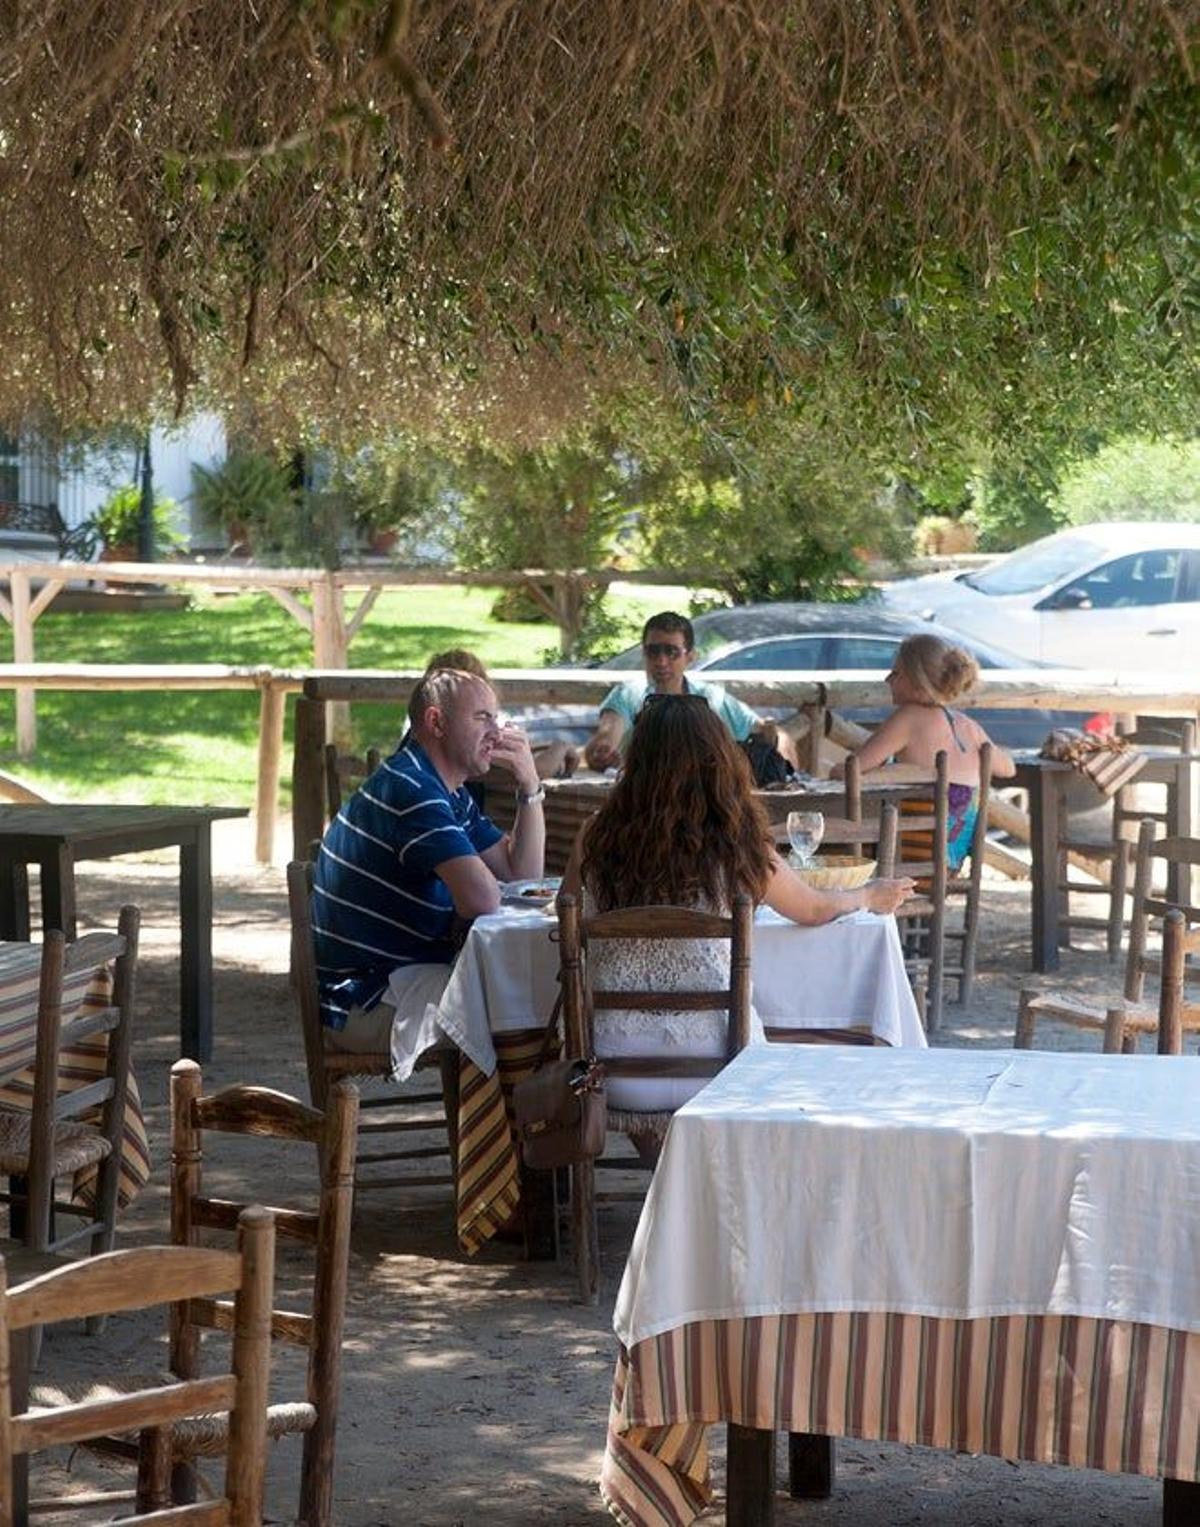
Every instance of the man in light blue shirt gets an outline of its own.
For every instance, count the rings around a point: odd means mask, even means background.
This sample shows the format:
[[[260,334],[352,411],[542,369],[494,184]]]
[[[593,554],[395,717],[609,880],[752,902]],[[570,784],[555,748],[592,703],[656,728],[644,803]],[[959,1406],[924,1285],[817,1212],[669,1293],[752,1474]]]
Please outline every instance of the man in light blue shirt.
[[[694,655],[694,630],[689,619],[670,610],[650,617],[641,636],[646,679],[625,681],[615,686],[601,703],[599,726],[583,752],[589,767],[602,770],[619,764],[627,737],[649,693],[666,694],[692,693],[704,697],[738,742],[743,742],[763,727],[763,720],[750,708],[715,684],[687,678],[686,671]]]

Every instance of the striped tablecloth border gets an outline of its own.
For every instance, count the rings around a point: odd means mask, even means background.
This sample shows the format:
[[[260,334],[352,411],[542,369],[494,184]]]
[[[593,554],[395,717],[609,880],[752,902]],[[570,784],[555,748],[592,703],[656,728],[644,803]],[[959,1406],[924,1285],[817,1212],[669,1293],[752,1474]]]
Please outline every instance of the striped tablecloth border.
[[[1200,1334],[1133,1323],[1047,1315],[958,1320],[896,1314],[839,1312],[695,1322],[620,1351],[614,1382],[600,1492],[614,1517],[627,1527],[686,1527],[712,1500],[705,1429],[712,1423],[916,1444],[1029,1461],[1196,1481],[1200,1476]]]
[[[544,1028],[494,1033],[498,1069],[488,1077],[465,1056],[461,1058],[458,1141],[457,1231],[460,1246],[471,1255],[511,1219],[520,1202],[520,1162],[513,1131],[512,1088],[536,1068],[544,1041]]]

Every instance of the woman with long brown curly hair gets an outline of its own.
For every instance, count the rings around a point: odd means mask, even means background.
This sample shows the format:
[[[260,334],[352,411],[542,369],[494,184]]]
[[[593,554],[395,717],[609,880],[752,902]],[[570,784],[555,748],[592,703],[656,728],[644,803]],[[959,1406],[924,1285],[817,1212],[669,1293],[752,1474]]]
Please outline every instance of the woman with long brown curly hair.
[[[581,835],[567,870],[566,885],[582,886],[585,912],[654,905],[675,905],[727,912],[740,891],[800,924],[816,925],[858,908],[890,914],[912,890],[912,880],[877,880],[853,891],[818,891],[796,876],[775,852],[765,812],[754,794],[747,760],[702,696],[686,695],[653,698],[640,714],[632,732],[624,769],[606,802]],[[729,982],[729,944],[719,939],[656,944],[652,939],[599,942],[591,957],[595,985],[663,990],[719,989]],[[598,1055],[662,1054],[664,1046],[686,1045],[688,1053],[705,1056],[725,1054],[727,1017],[722,1013],[598,1012],[595,1016],[595,1042]],[[636,1137],[660,1133],[670,1113],[696,1092],[703,1082],[665,1078],[648,1081],[612,1079],[608,1088],[613,1123]]]

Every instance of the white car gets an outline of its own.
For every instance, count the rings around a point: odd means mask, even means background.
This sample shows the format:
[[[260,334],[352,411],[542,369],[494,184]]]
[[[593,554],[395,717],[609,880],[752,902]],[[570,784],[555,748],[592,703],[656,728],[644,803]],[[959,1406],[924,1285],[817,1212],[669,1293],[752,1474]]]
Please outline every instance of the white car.
[[[935,620],[1016,654],[1053,665],[1179,671],[1193,665],[1200,638],[1200,523],[1127,522],[1086,525],[1038,540],[976,571],[939,574],[898,582],[882,592],[886,608]]]

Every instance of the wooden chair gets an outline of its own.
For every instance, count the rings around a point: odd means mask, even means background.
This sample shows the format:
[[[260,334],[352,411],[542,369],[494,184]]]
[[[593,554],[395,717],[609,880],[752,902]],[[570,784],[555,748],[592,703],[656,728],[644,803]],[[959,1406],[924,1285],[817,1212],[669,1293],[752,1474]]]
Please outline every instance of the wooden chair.
[[[333,1520],[333,1479],[342,1336],[346,1302],[358,1110],[357,1092],[345,1081],[330,1089],[330,1108],[324,1114],[272,1089],[241,1085],[203,1096],[201,1067],[183,1059],[171,1071],[171,1232],[174,1245],[195,1246],[202,1230],[231,1231],[238,1223],[245,1206],[204,1194],[202,1176],[206,1134],[250,1136],[316,1149],[321,1194],[317,1210],[271,1207],[278,1235],[316,1248],[310,1311],[302,1313],[277,1309],[270,1312],[271,1337],[309,1350],[305,1400],[271,1404],[267,1411],[267,1438],[304,1434],[298,1517],[299,1527],[330,1527]],[[229,1415],[221,1411],[177,1423],[165,1434],[143,1434],[138,1507],[153,1510],[169,1504],[173,1473],[177,1496],[190,1497],[190,1465],[200,1458],[222,1455],[229,1445]],[[198,1378],[203,1328],[229,1329],[229,1306],[192,1300],[172,1311],[170,1369],[178,1379]]]
[[[1080,838],[1071,831],[1066,811],[1062,813],[1062,829],[1057,843],[1056,886],[1064,906],[1058,922],[1068,942],[1070,928],[1104,930],[1108,957],[1116,963],[1120,957],[1125,921],[1125,904],[1129,886],[1129,869],[1136,850],[1136,839],[1141,821],[1149,819],[1167,825],[1167,810],[1148,810],[1137,802],[1137,778],[1114,793],[1111,832],[1108,843],[1098,843]],[[1108,881],[1089,882],[1069,879],[1068,868],[1072,856],[1096,863],[1097,867],[1107,866]],[[1069,897],[1108,898],[1108,907],[1103,915],[1070,913]],[[1123,729],[1120,733],[1133,745],[1159,745],[1159,734]],[[1196,750],[1196,723],[1184,722],[1180,751],[1188,755]]]
[[[1200,927],[1190,928],[1185,912],[1173,907],[1164,917],[1162,964],[1158,1015],[1157,1050],[1158,1054],[1181,1055],[1184,1030],[1200,1031],[1200,1002],[1187,1002],[1186,997],[1186,984],[1189,972],[1187,961],[1189,956],[1200,954]]]
[[[309,1349],[305,1400],[271,1404],[267,1411],[267,1439],[304,1434],[298,1527],[330,1527],[342,1333],[346,1300],[358,1103],[356,1090],[345,1081],[332,1088],[329,1112],[323,1114],[271,1088],[237,1085],[204,1097],[201,1067],[191,1060],[180,1060],[171,1072],[171,1239],[176,1246],[196,1246],[201,1231],[234,1231],[247,1205],[203,1194],[204,1134],[245,1136],[316,1148],[320,1196],[316,1211],[271,1206],[277,1234],[316,1248],[310,1312],[270,1310],[271,1337]],[[229,1415],[219,1411],[143,1432],[139,1444],[117,1436],[104,1437],[95,1447],[106,1454],[139,1459],[138,1510],[154,1510],[194,1496],[192,1466],[199,1458],[222,1456],[229,1445]],[[173,1380],[198,1379],[204,1329],[230,1329],[230,1306],[194,1300],[177,1305],[171,1313],[169,1370]],[[142,1388],[154,1381],[134,1378],[110,1382],[105,1389]],[[62,1395],[53,1385],[35,1389],[36,1400],[54,1402]]]
[[[338,814],[346,795],[353,792],[379,765],[382,755],[378,748],[368,748],[364,756],[341,753],[333,742],[326,744],[324,755],[327,820],[332,821]]]
[[[9,1178],[9,1189],[0,1199],[11,1205],[20,1239],[34,1251],[59,1252],[82,1240],[90,1240],[93,1255],[113,1248],[121,1170],[121,1152],[128,1086],[140,919],[137,907],[125,906],[120,913],[117,934],[94,932],[68,945],[62,933],[50,929],[44,936],[38,1002],[38,1025],[31,1111],[0,1108],[0,1172]],[[69,1092],[60,1088],[60,1054],[64,1047],[99,1034],[108,1034],[104,1075]],[[55,1180],[91,1167],[98,1168],[98,1180],[89,1202],[55,1197]],[[98,1009],[80,1005],[89,984],[113,965],[112,1005]],[[74,1229],[56,1234],[57,1216],[75,1219]],[[82,1122],[81,1115],[100,1110],[99,1123]]]
[[[937,753],[929,797],[904,799],[900,804],[899,852],[893,874],[918,880],[918,892],[897,910],[896,917],[905,953],[906,968],[927,1030],[932,1032],[940,1026],[944,991],[946,906],[949,875],[946,859],[948,832],[948,760],[945,752]]]
[[[725,1057],[710,1059],[676,1054],[605,1059],[608,1078],[711,1078],[750,1041],[750,963],[753,911],[749,897],[738,894],[730,916],[670,906],[630,908],[583,918],[577,896],[565,893],[559,896],[560,971],[567,1056],[578,1057],[594,1054],[593,1009],[632,1011],[725,1011],[728,1015],[728,1039]],[[717,990],[654,991],[597,989],[591,985],[587,957],[592,944],[608,940],[675,940],[700,938],[730,940],[730,979],[728,987]],[[600,1290],[596,1202],[640,1197],[630,1192],[596,1193],[595,1174],[598,1169],[613,1168],[627,1171],[639,1165],[629,1157],[602,1157],[572,1167],[572,1207],[573,1239],[581,1299],[595,1304]]]
[[[991,788],[991,743],[980,748],[978,795],[978,809],[969,852],[958,872],[948,875],[946,880],[947,914],[943,929],[944,943],[957,947],[957,957],[944,962],[943,980],[957,981],[956,1003],[963,1006],[969,1001],[976,973],[978,932],[981,907],[982,873],[984,862]],[[949,914],[961,905],[961,924],[953,925]]]
[[[262,1521],[270,1352],[269,1328],[274,1269],[275,1226],[270,1212],[257,1207],[243,1211],[237,1220],[238,1250],[231,1251],[168,1246],[113,1252],[62,1267],[10,1289],[0,1264],[0,1522],[13,1523],[23,1486],[23,1466],[14,1472],[14,1461],[42,1449],[151,1426],[168,1436],[172,1427],[217,1412],[229,1415],[224,1492],[217,1500],[153,1514],[153,1523],[219,1527],[257,1527]],[[191,1306],[230,1292],[236,1295],[225,1320],[233,1333],[231,1360],[227,1371],[174,1384],[12,1413],[10,1383],[10,1334],[81,1316],[96,1318],[164,1303]]]
[[[1049,1018],[1102,1034],[1105,1053],[1129,1052],[1135,1049],[1139,1035],[1159,1033],[1160,1013],[1144,1003],[1145,976],[1163,973],[1164,960],[1147,949],[1151,925],[1177,910],[1189,929],[1200,922],[1200,906],[1188,903],[1178,907],[1153,893],[1154,864],[1200,865],[1200,838],[1167,838],[1156,841],[1157,820],[1148,817],[1139,828],[1131,918],[1122,994],[1110,1001],[1086,1001],[1069,992],[1050,989],[1025,988],[1020,995],[1014,1047],[1032,1049],[1036,1024],[1039,1018]],[[1200,1009],[1181,1005],[1180,1022],[1185,1030],[1200,1029]],[[1188,932],[1189,949],[1197,934]]]
[[[393,1091],[360,1099],[360,1134],[376,1137],[387,1133],[402,1136],[445,1129],[447,1145],[420,1145],[358,1154],[354,1185],[358,1193],[403,1187],[454,1187],[458,1124],[458,1051],[448,1048],[429,1051],[418,1061],[418,1070],[438,1069],[442,1088],[436,1092]],[[391,1078],[392,1066],[390,1053],[356,1054],[326,1048],[320,1011],[310,907],[312,867],[308,862],[292,861],[287,871],[292,933],[293,978],[302,1026],[311,1105],[323,1113],[328,1110],[331,1087],[339,1078]],[[448,1157],[448,1172],[389,1171],[382,1175],[364,1168],[391,1168],[404,1163],[422,1163]],[[428,1110],[436,1105],[442,1112],[431,1117]]]

